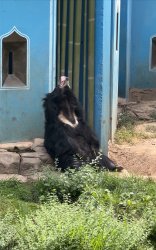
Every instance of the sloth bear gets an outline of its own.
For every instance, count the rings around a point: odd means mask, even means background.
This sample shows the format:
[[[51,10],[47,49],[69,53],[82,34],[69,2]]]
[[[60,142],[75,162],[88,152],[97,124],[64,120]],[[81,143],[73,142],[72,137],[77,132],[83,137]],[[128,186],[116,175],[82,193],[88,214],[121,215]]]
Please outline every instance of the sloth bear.
[[[43,104],[45,116],[45,126],[44,145],[48,153],[53,159],[57,159],[57,163],[58,167],[64,170],[69,167],[73,167],[77,169],[86,163],[90,163],[95,161],[97,166],[110,170],[110,171],[119,170],[111,160],[106,156],[102,154],[99,154],[99,142],[97,138],[93,132],[88,126],[85,121],[84,116],[81,105],[73,93],[68,84],[67,78],[62,76],[60,82],[53,92],[46,95],[46,96],[43,100]]]

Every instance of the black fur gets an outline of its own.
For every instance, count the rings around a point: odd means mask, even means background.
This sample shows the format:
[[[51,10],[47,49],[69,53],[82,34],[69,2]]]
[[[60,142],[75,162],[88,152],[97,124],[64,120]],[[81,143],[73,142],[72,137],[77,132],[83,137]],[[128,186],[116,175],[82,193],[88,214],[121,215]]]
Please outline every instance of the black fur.
[[[58,167],[64,170],[68,167],[78,168],[85,163],[89,163],[96,158],[99,154],[99,142],[97,138],[93,132],[88,126],[85,121],[82,109],[80,104],[69,87],[67,85],[62,88],[58,86],[55,88],[53,92],[48,94],[44,99],[45,124],[44,146],[51,157],[58,160]],[[117,169],[115,165],[106,155],[101,155],[100,159],[97,161],[97,165],[112,171]],[[78,121],[78,125],[74,128],[60,121],[58,117],[61,111],[67,119],[72,123],[74,123],[74,118],[73,114],[75,114]]]

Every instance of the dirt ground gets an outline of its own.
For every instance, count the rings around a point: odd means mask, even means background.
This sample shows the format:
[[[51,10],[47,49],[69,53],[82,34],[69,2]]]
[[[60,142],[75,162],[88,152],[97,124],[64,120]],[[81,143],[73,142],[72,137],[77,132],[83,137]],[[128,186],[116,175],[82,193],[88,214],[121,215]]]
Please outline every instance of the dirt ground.
[[[153,118],[150,114],[156,114],[156,101],[152,102],[136,103],[131,103],[128,109],[132,115],[133,114],[141,120],[140,124],[135,126],[135,131],[139,133],[143,133],[148,138],[144,139],[138,139],[132,143],[126,143],[119,145],[114,143],[110,144],[109,151],[109,155],[111,159],[115,161],[117,165],[121,166],[128,171],[128,173],[136,175],[150,177],[156,180],[156,117]],[[119,107],[120,109],[120,113],[122,108],[126,108],[123,104]]]
[[[118,165],[123,167],[125,169],[131,174],[141,175],[146,176],[152,177],[156,180],[156,138],[151,138],[153,139],[147,139],[141,140],[135,144],[134,145],[122,144],[124,145],[111,144],[110,146],[110,150],[109,155],[111,159],[115,161]]]

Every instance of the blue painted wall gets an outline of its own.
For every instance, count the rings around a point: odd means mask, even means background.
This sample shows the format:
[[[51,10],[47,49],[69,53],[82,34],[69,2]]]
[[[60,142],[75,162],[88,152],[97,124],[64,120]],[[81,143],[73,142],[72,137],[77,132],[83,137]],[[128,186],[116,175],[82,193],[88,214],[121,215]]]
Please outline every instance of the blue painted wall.
[[[130,47],[131,55],[131,64],[130,62],[131,71],[130,69],[131,79],[130,77],[131,82],[130,86],[132,87],[141,88],[152,88],[156,87],[156,72],[152,71],[149,70],[149,66],[150,44],[150,40],[151,36],[156,35],[156,1],[154,0],[133,0],[132,3],[132,8],[131,29],[132,29],[131,36],[131,49]]]
[[[103,152],[108,153],[108,141],[113,133],[115,129],[115,125],[117,108],[116,102],[118,93],[118,52],[115,47],[116,45],[116,7],[117,1],[113,0],[112,1],[104,0],[97,0],[95,10],[95,96],[94,100],[95,106],[95,115],[94,124],[95,130],[100,140],[101,144],[101,148]],[[114,116],[112,120],[112,115]]]
[[[29,4],[27,0],[0,0],[0,37],[11,30],[15,26],[21,32],[30,38],[30,88],[24,89],[0,89],[0,142],[5,141],[27,140],[36,137],[42,137],[44,130],[44,121],[42,105],[42,99],[46,93],[53,89],[52,80],[54,73],[51,71],[55,71],[55,41],[56,23],[50,24],[50,17],[56,14],[54,10],[56,6],[56,0],[29,0]],[[108,142],[111,133],[112,111],[114,105],[111,98],[115,97],[116,101],[117,90],[113,92],[113,86],[117,79],[118,71],[116,67],[111,67],[111,63],[115,62],[115,65],[118,65],[118,57],[114,48],[116,38],[114,33],[115,31],[114,26],[116,25],[114,19],[116,0],[96,0],[95,3],[95,85],[95,94],[94,103],[95,113],[94,126],[100,140],[102,149],[107,154],[108,146]],[[50,14],[50,2],[51,4],[51,16]],[[51,59],[48,55],[51,54]],[[111,75],[115,74],[113,78]]]
[[[150,38],[156,34],[156,12],[155,14],[156,6],[156,0],[121,0],[121,25],[120,48],[120,63],[119,86],[119,92],[120,96],[126,95],[125,91],[128,91],[128,87],[133,88],[156,88],[156,71],[151,71],[149,67],[150,47]],[[131,14],[130,18],[128,18],[128,14]],[[126,78],[126,73],[128,75]]]
[[[30,77],[30,87],[27,88],[11,89],[0,88],[0,142],[8,141],[27,140],[37,137],[42,137],[44,132],[44,120],[42,104],[42,99],[51,87],[52,83],[50,78],[52,67],[52,62],[50,65],[49,55],[52,50],[50,47],[50,36],[54,36],[54,33],[50,32],[50,0],[42,0],[38,1],[34,0],[24,0],[20,1],[12,0],[0,0],[0,36],[10,31],[14,26],[21,32],[27,35],[30,40],[30,67],[29,71]],[[0,53],[0,57],[2,57],[2,53]]]

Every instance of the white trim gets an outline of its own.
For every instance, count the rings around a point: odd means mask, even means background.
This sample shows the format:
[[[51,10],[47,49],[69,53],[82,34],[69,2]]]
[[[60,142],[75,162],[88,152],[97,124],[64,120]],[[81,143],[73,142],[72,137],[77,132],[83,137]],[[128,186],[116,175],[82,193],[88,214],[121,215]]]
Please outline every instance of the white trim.
[[[119,70],[119,47],[120,29],[120,0],[115,0],[113,3],[113,8],[112,12],[113,14],[112,31],[112,35],[111,54],[111,60],[112,64],[111,71],[111,101],[111,117],[112,117],[110,125],[110,138],[113,142],[115,131],[116,131],[117,121],[117,115],[118,97],[118,77],[117,77]],[[118,22],[117,19],[117,14],[118,16]]]
[[[1,67],[0,73],[1,71],[0,82],[0,89],[3,90],[15,90],[13,89],[17,90],[30,89],[30,38],[26,35],[22,33],[14,26],[10,31],[0,36],[0,48],[1,56],[1,60],[0,64],[1,62],[0,69]],[[14,32],[15,32],[19,35],[27,40],[27,59],[26,76],[26,86],[22,87],[3,87],[2,84],[2,46],[3,38],[5,38],[12,34]]]
[[[151,66],[152,52],[152,42],[153,38],[156,38],[156,35],[152,35],[150,38],[150,42],[149,55],[149,71],[154,72],[156,72],[156,65],[153,69]]]
[[[116,0],[116,10],[119,14],[120,12],[120,4],[121,6],[120,0]]]
[[[49,16],[50,14],[49,21],[49,86],[48,91],[50,92],[55,88],[56,72],[56,21],[57,13],[56,15],[57,10],[56,5],[57,7],[57,3],[56,0],[50,0],[50,11]]]

